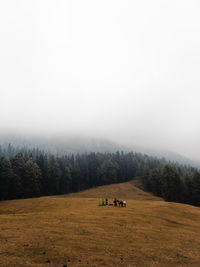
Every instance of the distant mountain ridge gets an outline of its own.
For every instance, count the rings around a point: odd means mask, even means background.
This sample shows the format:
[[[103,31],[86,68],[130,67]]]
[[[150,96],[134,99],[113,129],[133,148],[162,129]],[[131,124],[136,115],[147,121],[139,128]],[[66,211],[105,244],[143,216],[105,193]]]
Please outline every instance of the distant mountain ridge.
[[[139,147],[133,147],[133,149],[134,151],[149,155],[150,156],[152,156],[160,158],[164,158],[168,160],[173,162],[177,162],[184,165],[190,165],[195,167],[200,168],[200,162],[193,160],[190,159],[175,152],[167,150],[147,148]]]
[[[56,154],[65,154],[94,152],[115,152],[120,150],[127,151],[127,147],[105,139],[90,138],[65,136],[57,137],[25,137],[18,135],[7,135],[3,134],[5,135],[0,135],[0,146],[6,146],[10,144],[16,147],[25,147],[30,148],[37,147],[48,152]]]
[[[87,153],[92,152],[109,153],[114,153],[118,151],[130,152],[131,151],[139,153],[145,154],[159,158],[164,158],[170,161],[175,162],[186,165],[190,165],[195,167],[200,168],[200,162],[192,160],[177,153],[170,151],[164,150],[152,149],[145,147],[131,145],[129,146],[120,144],[106,139],[71,136],[51,137],[26,137],[21,135],[7,134],[0,134],[0,146],[4,147],[10,144],[15,147],[38,148],[45,151],[49,152],[53,154],[63,155],[68,154]]]

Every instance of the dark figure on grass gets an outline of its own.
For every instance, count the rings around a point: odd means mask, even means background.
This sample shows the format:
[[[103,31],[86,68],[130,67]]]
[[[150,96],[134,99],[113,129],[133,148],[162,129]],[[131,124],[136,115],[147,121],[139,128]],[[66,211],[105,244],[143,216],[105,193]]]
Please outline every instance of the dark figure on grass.
[[[108,199],[106,197],[105,201],[105,205],[108,206]]]
[[[126,207],[126,201],[118,200],[117,200],[119,207]]]
[[[117,205],[117,200],[116,197],[113,201],[115,208]]]

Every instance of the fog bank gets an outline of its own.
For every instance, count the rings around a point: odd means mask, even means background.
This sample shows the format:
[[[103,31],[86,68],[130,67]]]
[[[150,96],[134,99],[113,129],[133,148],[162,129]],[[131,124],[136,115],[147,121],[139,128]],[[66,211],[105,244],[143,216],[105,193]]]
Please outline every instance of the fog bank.
[[[200,110],[199,100],[200,94],[200,38],[198,33],[200,30],[199,1],[157,1],[99,1],[50,1],[10,0],[0,2],[0,128],[1,132],[9,131],[26,135],[58,136],[63,135],[92,137],[109,139],[127,145],[135,145],[152,148],[172,150],[191,158],[200,160],[200,127],[198,121]]]

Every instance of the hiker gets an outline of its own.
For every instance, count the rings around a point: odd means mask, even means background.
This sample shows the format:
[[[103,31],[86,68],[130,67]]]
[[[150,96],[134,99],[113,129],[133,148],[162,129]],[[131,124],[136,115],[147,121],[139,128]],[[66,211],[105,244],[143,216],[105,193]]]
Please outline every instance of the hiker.
[[[113,201],[115,207],[116,205],[117,207],[117,199],[115,197]]]
[[[108,206],[108,199],[106,197],[105,201],[105,205]]]

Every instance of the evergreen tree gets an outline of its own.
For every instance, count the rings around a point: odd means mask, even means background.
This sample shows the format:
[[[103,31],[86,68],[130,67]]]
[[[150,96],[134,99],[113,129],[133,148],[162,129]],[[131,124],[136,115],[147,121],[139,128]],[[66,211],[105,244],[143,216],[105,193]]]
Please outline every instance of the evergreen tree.
[[[39,196],[40,194],[40,185],[41,175],[41,171],[38,165],[34,162],[33,162],[32,158],[28,158],[30,159],[25,163],[24,170],[24,197],[32,197]]]
[[[194,205],[200,206],[200,175],[199,171],[196,170],[193,174],[192,177],[192,201]]]
[[[63,194],[69,193],[72,188],[72,180],[71,171],[69,167],[67,166],[66,166],[62,175],[60,182],[60,191],[61,189],[60,193]]]
[[[103,184],[116,183],[117,181],[117,172],[119,167],[117,163],[113,163],[110,159],[105,159],[101,166],[100,167],[98,171],[98,178],[99,184]]]
[[[194,185],[192,179],[192,174],[190,173],[185,173],[183,177],[184,184],[183,185],[183,202],[186,203],[195,205],[194,204],[193,194],[194,190]]]
[[[40,155],[36,157],[36,162],[38,165],[41,171],[41,194],[43,195],[47,195],[49,194],[48,185],[49,184],[48,181],[48,158],[46,154],[40,154]]]
[[[9,199],[9,185],[13,175],[11,164],[10,160],[7,158],[3,158],[1,161],[1,165],[0,182],[0,196],[1,200],[4,200]]]
[[[24,181],[24,171],[25,161],[21,152],[17,153],[12,159],[11,157],[11,161],[14,173],[15,173],[16,176],[17,174],[19,186],[19,195],[23,195],[24,193],[23,185]]]
[[[165,200],[169,201],[173,201],[177,202],[181,200],[181,196],[183,187],[182,184],[179,173],[177,171],[175,168],[169,165],[165,165],[162,169],[161,171],[162,183],[162,195]]]
[[[1,163],[0,182],[0,199],[2,200],[11,199],[15,198],[20,197],[21,192],[20,189],[20,181],[19,177],[15,174],[14,174],[10,160],[8,158],[4,158]]]
[[[60,186],[59,188],[60,182],[61,172],[58,163],[53,155],[52,154],[48,160],[47,171],[48,182],[47,189],[48,194],[52,195],[57,194],[59,194]]]
[[[148,177],[148,184],[147,184],[149,191],[153,192],[155,195],[160,196],[161,196],[162,192],[162,181],[161,174],[159,169],[154,169],[150,171]]]

